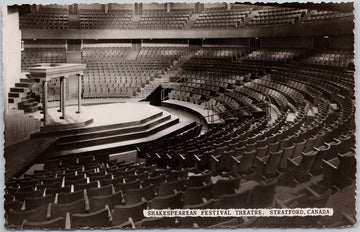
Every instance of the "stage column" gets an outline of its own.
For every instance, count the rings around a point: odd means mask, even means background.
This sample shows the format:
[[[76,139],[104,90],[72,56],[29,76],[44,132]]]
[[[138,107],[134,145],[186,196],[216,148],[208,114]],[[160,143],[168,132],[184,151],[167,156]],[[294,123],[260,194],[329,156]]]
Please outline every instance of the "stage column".
[[[57,112],[62,112],[62,102],[63,90],[61,86],[62,78],[64,77],[60,77],[60,99],[59,104],[60,102],[59,106],[59,110],[58,108]]]
[[[42,91],[43,95],[42,98],[43,112],[44,116],[43,118],[44,126],[46,126],[48,122],[48,117],[47,100],[47,82],[46,80],[42,80]]]
[[[60,76],[60,82],[61,94],[60,99],[61,103],[61,107],[62,117],[61,115],[60,119],[65,119],[66,115],[65,117],[65,107],[66,109],[65,101],[66,91],[65,87],[66,79],[63,75],[61,78]]]
[[[77,74],[78,82],[78,111],[75,113],[80,114],[81,112],[81,98],[82,86],[82,82],[83,74]]]

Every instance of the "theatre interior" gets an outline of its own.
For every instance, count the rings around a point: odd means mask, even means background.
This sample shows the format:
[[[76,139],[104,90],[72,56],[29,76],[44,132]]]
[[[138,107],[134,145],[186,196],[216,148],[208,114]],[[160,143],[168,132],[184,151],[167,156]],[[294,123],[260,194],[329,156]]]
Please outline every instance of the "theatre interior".
[[[329,227],[352,226],[356,224],[355,201],[356,184],[355,131],[354,22],[353,3],[286,3],[282,4],[206,3],[139,3],[49,5],[10,5],[2,7],[2,33],[4,148],[5,166],[4,207],[5,227],[11,229],[137,228],[221,228],[256,227]],[[142,210],[153,209],[259,209],[333,208],[333,216],[279,217],[145,217]]]

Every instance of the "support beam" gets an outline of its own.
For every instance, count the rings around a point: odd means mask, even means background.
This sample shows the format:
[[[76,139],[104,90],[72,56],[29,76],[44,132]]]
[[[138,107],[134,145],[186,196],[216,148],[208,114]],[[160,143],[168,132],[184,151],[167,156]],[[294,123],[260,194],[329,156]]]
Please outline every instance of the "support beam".
[[[63,77],[60,77],[61,97],[60,95],[61,101],[61,107],[62,117],[61,115],[60,119],[65,119],[66,117],[66,109],[65,111],[66,107],[65,101],[66,97],[65,98],[66,94],[66,90],[65,87],[66,79],[63,75]]]
[[[83,74],[79,74],[77,75],[78,81],[78,111],[75,113],[80,114],[81,112],[81,101],[82,85],[82,80]]]
[[[45,127],[48,123],[48,113],[47,100],[48,102],[47,95],[47,82],[48,81],[44,80],[42,82],[42,100],[43,112],[44,116],[43,119],[44,125]]]

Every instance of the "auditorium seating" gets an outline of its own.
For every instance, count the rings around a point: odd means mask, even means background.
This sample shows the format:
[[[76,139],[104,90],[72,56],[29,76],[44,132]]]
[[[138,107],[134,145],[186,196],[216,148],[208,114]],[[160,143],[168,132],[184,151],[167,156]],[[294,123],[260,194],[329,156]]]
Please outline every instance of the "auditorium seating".
[[[354,140],[352,127],[354,116],[354,107],[351,99],[354,83],[350,76],[341,71],[309,67],[296,64],[287,67],[234,85],[221,99],[233,99],[238,104],[251,104],[270,101],[280,110],[273,122],[266,121],[265,115],[255,117],[254,112],[248,110],[251,116],[244,120],[229,121],[224,125],[211,128],[207,133],[195,138],[179,139],[161,146],[143,147],[139,150],[145,154],[145,163],[138,164],[110,161],[106,158],[96,162],[94,157],[59,158],[45,161],[44,169],[6,183],[6,198],[7,226],[13,228],[48,228],[52,226],[76,228],[85,226],[135,228],[150,225],[152,221],[162,219],[143,219],[139,213],[139,208],[227,208],[231,207],[250,208],[254,207],[263,208],[282,204],[276,197],[277,186],[288,186],[296,188],[297,183],[306,183],[316,177],[322,177],[319,182],[314,182],[307,188],[303,189],[293,201],[302,206],[323,206],[332,193],[341,190],[354,182]],[[215,220],[195,220],[189,218],[169,223],[174,227],[199,226],[212,227],[226,222]],[[234,223],[238,226],[244,223],[241,217],[228,223]],[[309,116],[310,106],[318,108],[314,116]],[[243,63],[245,70],[252,67],[255,72],[259,67]],[[283,205],[295,207],[288,198]],[[291,112],[296,117],[291,120],[287,118]],[[201,67],[184,64],[184,68]],[[272,225],[259,220],[259,225]],[[299,199],[307,191],[308,198]],[[294,225],[304,221],[294,220]],[[125,218],[121,212],[129,212]],[[216,176],[221,177],[218,181],[212,178]],[[255,181],[256,185],[248,186]],[[160,227],[168,224],[164,222]],[[330,105],[329,101],[337,106]],[[55,187],[59,190],[50,190]],[[64,224],[64,212],[66,219]]]
[[[100,10],[85,10],[83,9],[79,11],[80,23],[80,29],[127,29],[131,21],[131,12],[127,11],[114,11],[106,13]]]
[[[28,68],[34,64],[39,63],[66,63],[67,61],[66,55],[66,51],[65,47],[61,48],[50,48],[52,47],[42,48],[35,47],[33,48],[29,47],[24,49],[25,50],[21,52],[21,65],[22,71],[28,71]]]
[[[52,8],[44,7],[39,9],[39,11],[33,12],[20,16],[20,29],[56,29],[68,29],[68,10],[65,8]]]
[[[178,9],[173,11],[167,12],[166,10],[162,10],[158,9],[160,10],[143,10],[140,21],[138,25],[138,29],[183,29],[185,25],[189,19],[192,13],[192,9]]]
[[[341,224],[329,217],[234,217],[168,218],[144,217],[143,209],[190,209],[275,208],[282,209],[331,207],[344,223],[355,224],[353,212],[333,207],[334,200],[348,207],[349,187],[354,188],[356,182],[354,53],[351,48],[350,20],[354,17],[353,13],[261,5],[227,4],[217,7],[201,3],[190,9],[176,9],[177,3],[158,5],[153,9],[144,3],[122,7],[112,4],[91,7],[74,5],[64,8],[25,6],[19,10],[20,25],[25,45],[21,55],[21,68],[24,73],[35,63],[65,63],[78,57],[85,66],[81,95],[89,105],[100,102],[123,101],[146,94],[149,87],[160,86],[148,100],[153,103],[153,98],[161,90],[161,109],[167,108],[166,99],[181,105],[175,112],[185,109],[198,117],[196,122],[185,122],[181,111],[179,118],[160,113],[131,126],[117,125],[69,129],[48,133],[60,136],[52,145],[13,177],[6,180],[4,192],[5,227],[9,229],[79,229],[90,228],[119,229],[204,227],[209,228],[228,227],[329,226]],[[27,83],[17,83],[8,96],[17,95],[26,103],[42,94],[40,83]],[[50,31],[69,38],[84,33],[84,39],[78,44],[60,39],[46,47],[44,38],[32,38],[38,31],[40,35]],[[59,78],[47,81],[49,101],[59,101],[60,83]],[[171,130],[170,126],[180,122],[186,124],[182,129]],[[153,136],[166,126],[170,134]],[[16,92],[22,91],[31,90],[24,98]],[[334,29],[330,28],[317,29],[334,23]],[[174,38],[181,30],[185,37]],[[41,131],[33,137],[48,135]],[[95,39],[93,33],[104,33]],[[307,35],[298,36],[309,29]],[[69,93],[73,83],[69,80]],[[129,155],[121,153],[130,150]]]
[[[354,56],[352,52],[352,51],[335,50],[333,51],[325,51],[318,53],[314,54],[314,55],[307,58],[302,61],[304,64],[308,64],[316,66],[325,66],[339,68],[347,68],[350,64],[354,64]]]
[[[135,60],[127,59],[131,50],[127,47],[122,48],[118,47],[109,47],[105,48],[84,48],[82,51],[82,62],[87,64],[87,68],[84,73],[83,88],[83,98],[108,98],[133,97],[143,88],[152,81],[168,70],[175,62],[191,50],[187,47],[182,48],[174,47],[143,47],[139,52]]]
[[[235,28],[239,27],[239,24],[242,23],[249,14],[251,12],[251,8],[247,7],[241,8],[238,7],[229,9],[222,8],[210,8],[206,9],[201,13],[196,21],[193,26],[193,28],[202,28],[206,29],[221,28]]]
[[[318,11],[314,10],[314,11],[309,12],[309,14],[305,17],[300,20],[300,22],[307,23],[309,23],[319,21],[340,20],[339,19],[343,20],[346,19],[350,19],[352,20],[354,16],[352,13],[344,13],[333,11]]]
[[[265,9],[257,11],[257,15],[256,15],[251,19],[247,25],[250,26],[270,25],[277,24],[293,24],[299,20],[302,17],[307,14],[307,9],[302,9],[284,8],[278,9],[280,8],[268,8],[270,9]]]
[[[337,20],[352,20],[354,17],[353,13],[345,13],[337,11],[329,11],[301,9],[278,7],[263,7],[240,4],[231,4],[230,8],[224,7],[212,7],[206,8],[196,14],[196,20],[192,21],[192,15],[196,12],[194,8],[185,9],[181,8],[175,8],[168,11],[165,9],[143,9],[141,13],[139,23],[137,17],[133,20],[134,11],[127,9],[110,9],[106,11],[103,9],[89,9],[83,8],[79,9],[75,17],[69,16],[68,9],[61,8],[42,7],[38,10],[20,16],[20,29],[50,29],[54,30],[73,29],[107,29],[114,30],[141,29],[152,30],[157,29],[170,30],[199,29],[228,29],[232,30],[244,27],[260,27],[272,25],[303,24],[326,22]]]
[[[52,199],[48,201],[34,201],[38,205],[33,209],[27,203],[30,198],[26,197],[23,210],[10,201],[6,202],[7,215],[7,224],[12,228],[72,228],[95,227],[128,227],[132,228],[136,225],[149,223],[147,219],[144,223],[140,223],[143,219],[142,210],[148,206],[150,208],[182,208],[184,204],[202,203],[202,199],[208,198],[210,201],[213,196],[213,185],[210,181],[210,172],[205,172],[204,174],[190,175],[189,170],[169,171],[169,178],[184,177],[186,178],[184,183],[189,182],[182,189],[175,187],[178,191],[162,196],[160,192],[162,187],[157,190],[152,184],[147,187],[134,186],[129,189],[122,188],[118,193],[114,191],[113,185],[99,186],[100,182],[97,180],[97,187],[84,188],[81,190],[75,190],[76,183],[71,184],[74,188],[74,192],[70,193],[61,193],[61,188],[65,188],[66,180],[75,176],[68,175],[78,167],[85,170],[88,163],[84,164],[77,162],[71,167],[62,165],[66,165],[66,158],[60,158],[57,168],[39,170],[34,175],[27,175],[26,179],[19,179],[7,183],[7,186],[15,186],[20,183],[19,191],[26,190],[26,185],[20,184],[28,182],[35,187],[49,181],[48,176],[59,176],[62,181],[61,187],[55,197],[51,194],[41,198]],[[143,164],[125,164],[122,162],[106,161],[108,162],[97,163],[97,168],[87,171],[82,171],[87,178],[87,182],[90,182],[89,177],[93,176],[97,173],[108,172],[112,173],[111,178],[120,170],[135,170],[135,172],[141,172],[144,168],[154,171],[151,173],[163,173],[162,169],[151,169]],[[230,191],[219,190],[219,186],[226,186],[225,181],[217,183],[214,189],[219,197]],[[239,188],[239,184],[232,185],[232,192]],[[141,182],[146,181],[147,177],[139,177]],[[206,198],[203,194],[204,189],[209,192]],[[193,198],[195,193],[199,193],[198,198]],[[204,181],[209,183],[203,186]],[[130,176],[129,172],[124,177]],[[65,173],[69,174],[61,178]],[[16,192],[12,193],[16,196]]]
[[[272,49],[260,49],[254,51],[245,57],[244,58],[243,60],[250,63],[257,63],[274,64],[285,63],[293,60],[299,56],[304,52],[299,50]]]

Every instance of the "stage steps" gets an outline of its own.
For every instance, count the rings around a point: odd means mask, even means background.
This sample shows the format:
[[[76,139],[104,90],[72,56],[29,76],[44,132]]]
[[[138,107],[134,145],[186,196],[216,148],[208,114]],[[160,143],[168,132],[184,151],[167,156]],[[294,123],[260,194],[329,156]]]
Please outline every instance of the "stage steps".
[[[178,117],[169,122],[165,127],[164,123],[155,128],[139,133],[135,133],[135,135],[127,134],[120,135],[118,139],[123,141],[114,141],[107,143],[102,142],[107,142],[107,138],[105,138],[105,141],[101,141],[102,144],[97,144],[94,142],[90,142],[86,141],[80,144],[82,145],[88,145],[83,147],[76,147],[81,145],[75,145],[76,148],[72,148],[68,145],[64,145],[62,150],[56,150],[54,146],[54,151],[48,153],[47,158],[53,157],[64,156],[70,156],[75,154],[80,155],[84,155],[106,153],[110,154],[122,152],[136,149],[136,147],[146,144],[151,143],[157,140],[176,135],[184,132],[196,126],[196,122],[192,122],[188,121],[184,122],[179,122]]]
[[[143,124],[153,120],[162,116],[163,116],[163,112],[160,112],[143,119],[139,121],[126,122],[122,123],[112,124],[100,126],[94,126],[75,128],[65,129],[61,129],[65,127],[63,125],[59,126],[59,129],[51,131],[41,131],[38,133],[33,134],[32,137],[53,136],[67,136],[80,134],[85,133],[97,132],[100,131],[112,129],[117,129],[134,126]]]
[[[36,98],[35,94],[31,91],[31,89],[33,81],[29,79],[24,78],[20,78],[20,82],[15,83],[15,87],[10,88],[10,92],[8,94],[8,101],[9,109],[16,110],[23,110],[25,114],[26,113],[30,113],[35,112],[41,109],[40,105],[35,98]]]
[[[73,135],[69,135],[65,136],[60,139],[59,143],[64,143],[83,140],[97,138],[99,137],[112,136],[130,133],[131,132],[139,132],[150,129],[151,128],[159,124],[167,121],[171,119],[171,115],[169,113],[168,115],[164,115],[161,117],[155,119],[144,124],[137,126],[126,127],[120,128],[111,128],[107,130],[104,130],[87,133],[81,133]]]
[[[80,135],[70,136],[63,137],[58,140],[55,146],[57,150],[77,147],[75,148],[83,147],[91,145],[96,145],[115,142],[131,139],[144,137],[162,130],[175,124],[179,122],[179,118],[171,118],[171,115],[167,115],[159,119],[155,120],[151,123],[145,124],[144,126],[129,128],[125,128],[117,130],[108,130],[90,133],[85,133]]]

